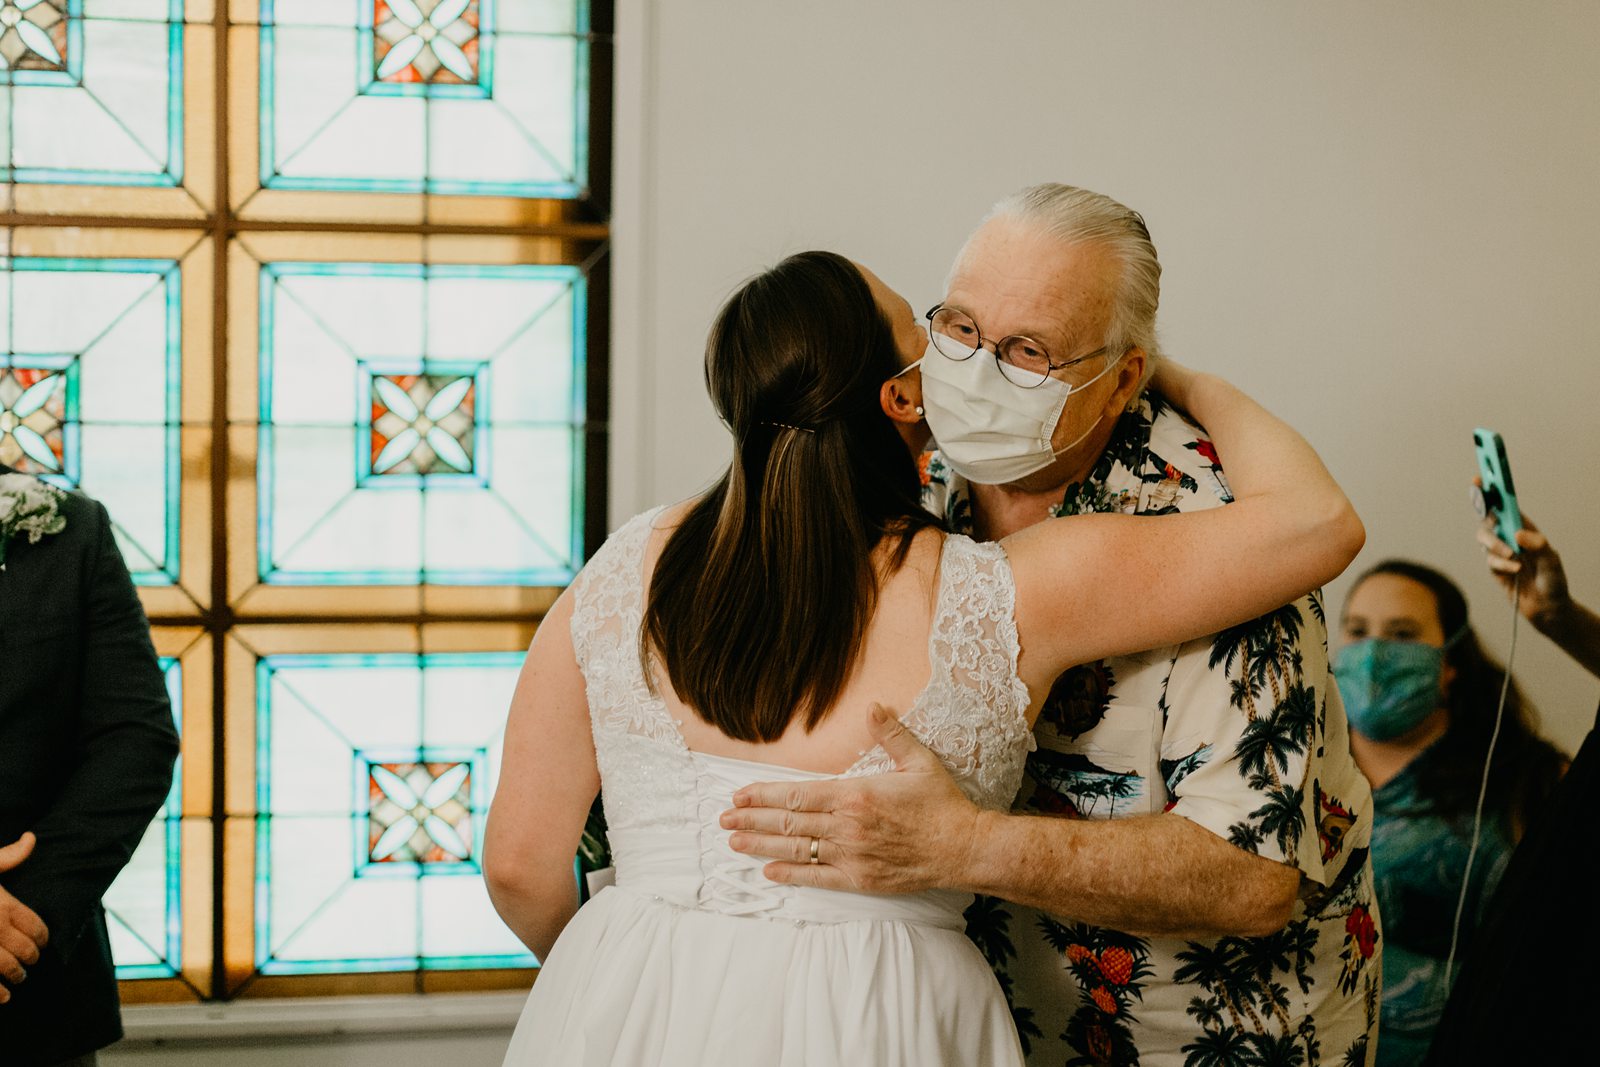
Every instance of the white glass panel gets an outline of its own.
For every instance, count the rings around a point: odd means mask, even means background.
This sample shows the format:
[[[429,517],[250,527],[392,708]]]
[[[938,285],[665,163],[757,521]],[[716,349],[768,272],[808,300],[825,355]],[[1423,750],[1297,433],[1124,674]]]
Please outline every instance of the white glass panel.
[[[459,580],[471,583],[473,571],[532,571],[564,567],[568,558],[559,545],[543,544],[509,502],[493,492],[462,492],[430,491],[425,494],[425,511],[427,520],[425,566],[432,581],[452,581],[451,572],[466,572]]]
[[[291,686],[302,702],[317,710],[346,741],[345,762],[336,773],[337,780],[346,787],[346,811],[350,811],[348,786],[353,779],[354,751],[370,749],[413,751],[421,742],[420,671],[413,665],[329,666],[284,667],[274,671],[275,693],[277,686]]]
[[[353,834],[351,817],[339,818],[294,818],[272,819],[270,826],[270,889],[267,920],[269,950],[275,952],[313,917],[324,903],[345,891],[353,873]]]
[[[503,36],[498,37],[495,72],[499,99],[522,127],[533,136],[564,173],[570,175],[575,167],[577,113],[575,87],[578,46],[574,40],[565,38]]]
[[[423,317],[423,280],[419,277],[377,277],[351,274],[329,275],[293,275],[277,278],[278,299],[296,301],[336,340],[354,355],[366,359],[413,359],[422,357]]]
[[[109,923],[116,963],[122,966],[163,962],[166,950],[167,890],[166,844],[167,824],[165,819],[158,817],[147,829],[128,864],[124,867],[104,897],[106,910],[118,920]]]
[[[355,878],[337,892],[301,929],[275,950],[274,955],[283,960],[308,960],[379,959],[416,956],[418,949],[418,882],[413,878]]]
[[[273,20],[280,25],[331,25],[352,26],[356,24],[362,7],[371,10],[373,6],[372,0],[273,0]]]
[[[504,426],[491,429],[491,444],[495,458],[494,489],[522,519],[543,545],[568,565],[572,565],[570,545],[573,537],[572,490],[572,431],[532,427]]]
[[[489,402],[491,420],[503,424],[569,421],[583,416],[583,411],[574,411],[573,376],[574,307],[571,288],[564,286],[560,297],[545,309],[514,338],[493,363]]]
[[[352,746],[336,721],[304,690],[305,672],[277,673],[272,677],[270,695],[270,792],[272,815],[322,815],[347,817],[351,814],[356,778]]]
[[[396,583],[409,584],[420,579],[422,506],[417,492],[358,489],[338,502],[297,545],[277,558],[278,567],[285,571],[328,572],[380,572]],[[338,462],[337,454],[324,462]]]
[[[104,109],[135,138],[158,168],[170,161],[167,142],[169,131],[168,99],[169,83],[168,61],[169,26],[150,22],[105,22],[85,21],[83,31],[84,44],[83,87]]]
[[[424,703],[425,710],[423,744],[444,747],[460,746],[488,747],[504,728],[512,695],[520,668],[519,653],[515,661],[503,666],[489,667],[439,666],[423,671]]]
[[[272,415],[275,425],[351,426],[357,418],[358,367],[348,345],[335,336],[299,300],[281,297],[273,302],[271,371],[272,377]],[[347,472],[354,472],[354,460],[348,458],[336,475],[330,471],[330,482],[348,488],[353,482]]]
[[[80,365],[80,415],[85,422],[164,423],[167,418],[167,368],[168,296],[166,284],[156,286],[126,310],[84,351]]]
[[[114,271],[24,270],[15,274],[13,284],[14,317],[11,323],[12,351],[80,354],[140,297],[161,286],[162,278],[154,273],[126,273]]]
[[[326,428],[291,427],[278,429],[272,434],[270,459],[273,483],[271,499],[262,505],[269,506],[270,537],[273,561],[281,565],[285,553],[295,550],[322,517],[334,509],[354,488],[355,430],[349,426]]]
[[[127,19],[164,22],[168,20],[172,6],[169,0],[83,0],[83,12],[86,18]]]
[[[96,101],[81,89],[48,86],[16,85],[10,88],[13,99],[11,131],[13,165],[19,167],[58,169],[92,169],[125,172],[157,172],[162,166]]]
[[[428,352],[435,357],[482,360],[499,353],[525,329],[536,315],[561,293],[564,283],[532,280],[526,278],[435,276],[429,283]]]
[[[165,472],[166,429],[158,427],[98,426],[90,424],[82,427],[82,489],[106,506],[131,570],[153,570],[164,564],[173,546],[168,545],[166,522],[167,501],[164,494],[153,490],[152,482],[160,483]]]
[[[495,9],[495,27],[502,33],[544,33],[569,34],[577,31],[576,13],[580,6],[587,7],[585,0],[498,0]]]
[[[494,955],[525,955],[528,951],[494,911],[481,878],[460,876],[451,877],[440,876],[421,879],[422,954],[431,957]]]

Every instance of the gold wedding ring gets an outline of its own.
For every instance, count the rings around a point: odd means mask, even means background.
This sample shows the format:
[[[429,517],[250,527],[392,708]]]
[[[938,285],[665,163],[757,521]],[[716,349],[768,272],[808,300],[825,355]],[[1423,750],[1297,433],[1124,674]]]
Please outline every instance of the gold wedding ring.
[[[820,839],[816,838],[812,838],[810,845],[809,856],[809,863],[814,865],[820,863],[819,855]]]

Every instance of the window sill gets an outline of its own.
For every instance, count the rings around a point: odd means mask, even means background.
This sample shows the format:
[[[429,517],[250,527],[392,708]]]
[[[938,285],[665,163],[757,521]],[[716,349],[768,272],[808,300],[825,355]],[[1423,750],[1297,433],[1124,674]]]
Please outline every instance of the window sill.
[[[298,1039],[347,1035],[380,1034],[390,1037],[408,1034],[437,1034],[467,1031],[513,1030],[527,997],[527,991],[290,999],[179,1005],[140,1005],[125,1007],[122,1013],[126,1037],[121,1047],[261,1039]]]

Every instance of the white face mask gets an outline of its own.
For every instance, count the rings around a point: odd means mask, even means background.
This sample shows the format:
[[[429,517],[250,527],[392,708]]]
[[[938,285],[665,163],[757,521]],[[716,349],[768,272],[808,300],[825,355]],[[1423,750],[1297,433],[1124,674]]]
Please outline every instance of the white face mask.
[[[1038,472],[1086,439],[1103,418],[1103,414],[1078,438],[1058,451],[1052,447],[1052,436],[1070,395],[1103,378],[1121,359],[1110,360],[1103,371],[1076,387],[1046,374],[1037,386],[1024,388],[1007,379],[986,350],[977,350],[972,357],[953,361],[930,343],[923,358],[911,366],[921,366],[923,402],[931,431],[945,464],[968,481],[979,484],[1008,484]]]

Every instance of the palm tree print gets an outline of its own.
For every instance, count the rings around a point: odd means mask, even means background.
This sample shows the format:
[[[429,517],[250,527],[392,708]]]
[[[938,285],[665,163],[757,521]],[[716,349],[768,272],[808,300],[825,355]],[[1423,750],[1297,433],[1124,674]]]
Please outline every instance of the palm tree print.
[[[1160,759],[1159,766],[1169,794],[1175,794],[1179,785],[1187,776],[1208,763],[1213,753],[1213,746],[1208,744],[1201,746],[1194,751],[1177,760]]]
[[[1187,949],[1176,954],[1180,965],[1173,974],[1176,982],[1197,984],[1217,999],[1225,1010],[1233,1029],[1244,1030],[1244,1017],[1249,1019],[1252,1032],[1265,1034],[1265,1027],[1252,1002],[1255,994],[1254,976],[1237,950],[1235,938],[1225,938],[1215,943],[1190,942]]]
[[[1115,818],[1116,802],[1120,799],[1132,799],[1143,794],[1140,777],[1130,773],[1123,773],[1103,777],[1092,783],[1093,796],[1105,799],[1110,803],[1107,818]],[[1086,814],[1092,813],[1093,805],[1092,801],[1089,810]]]
[[[1227,838],[1232,845],[1248,852],[1258,853],[1264,841],[1264,837],[1259,826],[1253,825],[1247,822],[1238,822],[1229,827]]]
[[[1281,698],[1281,688],[1299,670],[1294,648],[1304,621],[1297,604],[1288,604],[1261,617],[1220,632],[1214,639],[1208,666],[1215,670],[1219,665],[1231,676],[1248,678],[1251,683],[1241,689],[1235,686],[1236,706],[1244,710],[1252,722],[1256,717],[1255,698],[1260,696],[1263,684],[1270,690],[1274,704]]]
[[[1252,1063],[1261,1067],[1301,1067],[1306,1063],[1304,1051],[1299,1042],[1298,1035],[1246,1035],[1246,1039],[1253,1048],[1253,1056]]]
[[[1281,784],[1281,774],[1288,772],[1291,758],[1304,752],[1304,744],[1298,735],[1293,723],[1277,712],[1267,718],[1254,720],[1247,725],[1235,750],[1235,757],[1240,763],[1241,771],[1251,775],[1259,775],[1275,786]]]
[[[1114,817],[1117,802],[1144,796],[1144,781],[1139,775],[1103,767],[1081,753],[1061,753],[1041,747],[1028,760],[1028,773],[1035,781],[1055,795],[1070,801],[1073,810],[1084,817],[1093,817],[1098,803],[1105,801],[1109,810],[1105,817]]]
[[[1279,786],[1270,790],[1265,803],[1250,814],[1259,820],[1260,828],[1264,834],[1274,835],[1279,849],[1285,855],[1293,855],[1296,849],[1305,824],[1305,813],[1303,809],[1303,790],[1298,787]]]
[[[1183,1046],[1182,1051],[1186,1054],[1185,1067],[1253,1067],[1257,1062],[1254,1052],[1244,1034],[1236,1029],[1218,1030],[1207,1028],[1198,1039]]]
[[[1180,965],[1173,975],[1176,982],[1198,985],[1207,995],[1191,997],[1186,1012],[1203,1031],[1203,1038],[1184,1046],[1186,1067],[1219,1063],[1302,1065],[1316,1063],[1321,1050],[1313,1017],[1293,1018],[1288,981],[1292,979],[1304,994],[1311,989],[1317,934],[1302,917],[1275,934],[1260,938],[1224,937],[1213,943],[1191,942],[1175,956]]]

